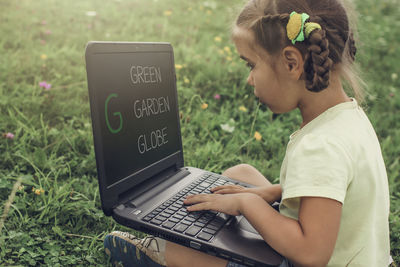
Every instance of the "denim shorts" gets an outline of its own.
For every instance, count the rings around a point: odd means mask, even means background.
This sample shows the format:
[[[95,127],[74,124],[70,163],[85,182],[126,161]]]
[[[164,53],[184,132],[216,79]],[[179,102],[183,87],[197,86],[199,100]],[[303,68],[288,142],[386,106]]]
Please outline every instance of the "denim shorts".
[[[279,266],[280,267],[293,267],[295,266],[291,263],[285,258],[284,258],[282,262]],[[228,262],[227,267],[245,267],[245,265],[240,264],[233,262]]]

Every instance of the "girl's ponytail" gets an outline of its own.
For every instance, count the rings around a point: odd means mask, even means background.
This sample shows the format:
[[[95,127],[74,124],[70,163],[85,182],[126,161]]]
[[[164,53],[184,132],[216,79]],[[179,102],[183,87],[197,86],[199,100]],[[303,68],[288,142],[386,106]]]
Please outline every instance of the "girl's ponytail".
[[[311,91],[318,92],[328,87],[329,84],[330,72],[333,63],[329,56],[329,42],[326,37],[326,33],[324,29],[313,30],[308,39],[309,44],[305,58],[304,69],[306,76],[306,88]]]

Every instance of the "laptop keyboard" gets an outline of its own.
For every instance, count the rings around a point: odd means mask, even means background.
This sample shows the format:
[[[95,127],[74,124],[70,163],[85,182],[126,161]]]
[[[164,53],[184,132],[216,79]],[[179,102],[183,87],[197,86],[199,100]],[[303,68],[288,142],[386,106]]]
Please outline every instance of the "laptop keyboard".
[[[183,203],[187,195],[206,193],[211,193],[210,189],[217,186],[224,185],[234,184],[233,182],[229,181],[222,176],[212,173],[206,173],[190,184],[181,191],[150,212],[142,218],[142,220],[174,231],[180,233],[206,241],[210,241],[214,236],[232,216],[228,216],[225,214],[213,211],[202,211],[188,212]]]

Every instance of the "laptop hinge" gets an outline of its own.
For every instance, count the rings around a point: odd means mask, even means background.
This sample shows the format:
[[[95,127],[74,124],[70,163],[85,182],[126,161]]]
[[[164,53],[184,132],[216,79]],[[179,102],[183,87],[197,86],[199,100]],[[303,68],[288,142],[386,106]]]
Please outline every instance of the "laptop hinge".
[[[133,207],[138,207],[150,199],[166,190],[186,176],[190,174],[190,173],[186,168],[182,168],[180,171],[166,179],[155,188],[151,188],[152,190],[144,193],[133,199],[129,202],[129,205]]]
[[[158,185],[168,180],[168,184],[178,181],[190,173],[186,168],[182,168],[177,170],[176,169],[175,165],[174,165],[159,173],[155,175],[138,185],[131,189],[126,191],[119,195],[119,199],[118,203],[126,203],[133,200],[135,201],[130,202],[130,205],[137,206],[139,203],[141,198],[140,196],[145,194],[148,191],[152,189]]]

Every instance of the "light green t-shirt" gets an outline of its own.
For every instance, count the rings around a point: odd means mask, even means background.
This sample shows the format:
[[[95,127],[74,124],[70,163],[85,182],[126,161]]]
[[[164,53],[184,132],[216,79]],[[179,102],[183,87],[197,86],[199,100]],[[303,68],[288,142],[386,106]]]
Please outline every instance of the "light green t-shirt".
[[[282,200],[280,206],[281,214],[294,219],[298,219],[300,197],[308,196],[329,198],[342,202],[342,213],[339,231],[334,251],[328,265],[330,267],[359,266],[372,267],[387,266],[390,253],[389,228],[388,218],[389,214],[389,195],[387,175],[378,139],[372,126],[364,112],[353,98],[353,101],[339,104],[327,110],[302,128],[291,135],[281,169],[280,182],[282,189]]]

